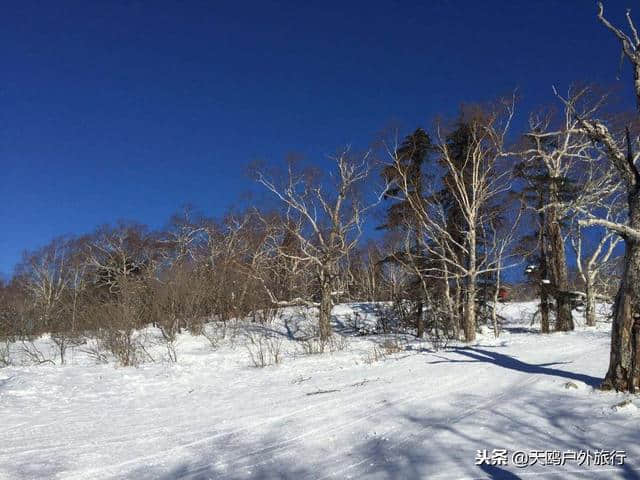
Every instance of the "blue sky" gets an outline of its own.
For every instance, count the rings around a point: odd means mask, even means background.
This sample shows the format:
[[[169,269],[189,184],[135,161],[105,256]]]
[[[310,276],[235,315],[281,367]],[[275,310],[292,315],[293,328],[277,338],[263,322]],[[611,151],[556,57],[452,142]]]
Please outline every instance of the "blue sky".
[[[518,111],[522,119],[532,107],[553,102],[551,84],[564,88],[576,80],[619,85],[619,48],[610,34],[595,20],[595,1],[512,1],[342,2],[61,1],[35,2],[26,0],[4,3],[0,23],[0,232],[0,271],[9,275],[24,249],[35,249],[60,234],[89,232],[102,223],[131,218],[158,228],[182,205],[189,202],[212,217],[237,203],[241,192],[254,187],[244,172],[251,161],[279,162],[289,152],[300,152],[313,161],[348,143],[365,147],[377,132],[393,123],[409,130],[429,124],[436,114],[453,115],[461,102],[485,101],[518,88],[522,98]],[[620,23],[630,1],[605,1],[610,18]],[[622,71],[623,93],[630,83],[628,66]]]

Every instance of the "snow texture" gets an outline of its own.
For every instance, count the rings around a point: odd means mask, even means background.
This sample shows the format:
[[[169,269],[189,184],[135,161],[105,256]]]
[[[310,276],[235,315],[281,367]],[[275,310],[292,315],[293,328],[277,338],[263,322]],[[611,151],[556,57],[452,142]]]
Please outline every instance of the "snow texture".
[[[10,366],[0,370],[0,479],[286,479],[365,478],[370,479],[551,478],[640,478],[640,400],[634,396],[594,390],[607,370],[610,326],[602,316],[595,328],[584,327],[579,318],[576,332],[541,335],[531,321],[535,303],[502,304],[500,314],[507,319],[498,339],[486,328],[473,345],[450,344],[436,352],[428,342],[402,339],[403,350],[375,358],[387,336],[352,334],[354,321],[374,322],[381,309],[371,304],[338,305],[333,311],[336,328],[344,338],[345,349],[317,355],[302,355],[296,333],[310,321],[306,313],[289,308],[267,329],[283,340],[283,362],[264,368],[253,368],[241,338],[223,340],[215,351],[204,338],[183,334],[177,342],[178,363],[159,362],[124,368],[95,363],[78,347],[69,353],[68,365]],[[475,465],[475,456],[478,449],[539,450],[625,450],[627,456],[624,466],[579,467],[574,463],[565,467],[533,466],[522,470],[513,466]],[[49,343],[45,337],[38,342],[43,352]],[[162,351],[159,345],[152,353],[158,361]]]

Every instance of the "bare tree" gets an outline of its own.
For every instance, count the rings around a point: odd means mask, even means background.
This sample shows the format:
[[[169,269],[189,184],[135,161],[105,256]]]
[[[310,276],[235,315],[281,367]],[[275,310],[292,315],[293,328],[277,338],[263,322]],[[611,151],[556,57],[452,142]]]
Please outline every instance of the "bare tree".
[[[302,262],[314,271],[319,287],[320,304],[319,309],[319,334],[322,339],[328,339],[332,333],[330,318],[333,303],[332,296],[337,278],[340,272],[340,264],[356,246],[362,233],[362,224],[364,215],[373,205],[364,205],[359,195],[358,187],[368,178],[370,170],[368,153],[357,159],[350,152],[346,149],[333,158],[337,170],[330,177],[329,182],[323,183],[322,179],[307,172],[296,171],[293,163],[289,162],[286,178],[279,184],[273,179],[268,177],[262,172],[257,172],[257,180],[277,197],[285,207],[285,229],[296,241],[298,248],[290,253],[281,247],[279,253],[284,257]]]
[[[298,229],[302,226],[284,218],[279,212],[263,212],[255,209],[249,214],[258,223],[253,225],[251,239],[244,249],[243,262],[239,267],[246,273],[248,280],[256,280],[268,297],[262,304],[265,309],[268,305],[274,308],[304,304],[308,306],[317,306],[317,304],[309,300],[309,294],[316,280],[307,267],[308,263],[302,250],[298,239],[300,234]]]
[[[87,263],[93,275],[94,284],[111,294],[115,294],[121,289],[121,284],[134,277],[139,277],[144,274],[155,271],[155,265],[161,257],[156,238],[142,225],[121,223],[115,227],[104,226],[97,230],[92,239],[88,242]]]
[[[152,318],[152,284],[161,256],[156,236],[147,232],[146,227],[121,223],[116,227],[101,227],[88,242],[87,265],[92,279],[93,289],[89,314],[94,322],[94,328],[103,347],[112,352],[124,366],[136,365],[144,358],[150,358],[144,347],[142,336],[138,330],[149,323]]]
[[[18,266],[19,277],[22,281],[22,286],[31,299],[34,310],[33,323],[31,330],[35,333],[39,333],[50,330],[54,322],[58,321],[64,308],[64,296],[71,281],[69,265],[70,261],[69,249],[70,243],[68,239],[57,238],[48,245],[37,251],[27,255],[22,264]]]
[[[500,329],[497,310],[501,289],[503,285],[503,275],[505,271],[519,264],[520,252],[514,248],[518,234],[523,208],[519,208],[513,212],[508,213],[514,216],[501,224],[491,222],[482,226],[489,231],[484,235],[485,243],[485,269],[494,274],[495,282],[492,294],[491,315],[491,319],[495,337],[499,337]]]
[[[569,109],[565,109],[557,123],[552,114],[531,116],[529,133],[525,134],[530,146],[522,152],[525,163],[541,165],[544,174],[543,187],[547,192],[542,204],[535,207],[541,217],[542,243],[545,257],[543,261],[549,271],[551,279],[543,278],[542,282],[549,282],[545,288],[556,298],[556,330],[562,331],[573,330],[574,326],[572,314],[567,262],[565,250],[565,232],[562,226],[571,215],[570,205],[579,194],[575,181],[575,172],[584,170],[594,163],[594,150],[590,138],[578,129],[578,121]],[[586,89],[576,91],[574,97],[576,101],[585,95]]]
[[[347,263],[346,282],[350,300],[365,300],[370,302],[386,300],[390,298],[384,290],[383,253],[377,244],[372,241],[366,244],[364,249],[360,249],[352,255]]]
[[[500,167],[500,160],[503,156],[506,135],[509,129],[514,109],[514,98],[502,102],[491,112],[473,112],[463,120],[464,146],[456,152],[447,140],[448,133],[437,127],[438,146],[436,147],[444,173],[442,182],[447,190],[448,198],[442,194],[441,185],[434,183],[425,186],[425,198],[413,195],[412,180],[396,155],[397,148],[388,148],[388,153],[397,173],[395,181],[412,211],[412,215],[419,219],[422,236],[419,250],[411,255],[425,255],[425,260],[411,262],[424,284],[430,277],[443,280],[444,288],[448,290],[450,280],[463,281],[463,320],[462,325],[465,340],[471,342],[476,338],[476,314],[477,286],[479,276],[500,268],[490,256],[479,254],[483,226],[497,221],[497,211],[491,207],[491,202],[510,189],[509,171]],[[452,230],[451,219],[447,212],[452,203],[459,212],[461,224]],[[451,310],[455,303],[447,292]],[[406,248],[405,253],[410,254],[412,248]]]
[[[596,226],[587,227],[581,221],[597,218],[616,223],[624,223],[627,214],[622,189],[622,185],[616,172],[603,163],[601,156],[594,152],[594,159],[583,167],[579,182],[580,191],[570,206],[574,212],[571,231],[569,237],[575,255],[578,274],[584,285],[586,302],[585,317],[587,326],[596,326],[596,300],[602,283],[609,283],[603,278],[615,257],[616,247],[622,242],[622,238],[615,231]]]
[[[617,136],[604,121],[597,119],[595,115],[581,115],[574,109],[573,113],[579,121],[579,128],[601,147],[624,183],[628,210],[628,221],[618,222],[606,219],[593,218],[585,219],[580,222],[583,226],[597,225],[605,227],[617,233],[624,239],[625,249],[624,271],[614,307],[612,330],[611,352],[609,368],[602,387],[608,389],[633,392],[640,384],[640,290],[638,286],[640,282],[640,171],[636,164],[639,155],[637,138],[632,140],[631,128],[627,127],[623,135]],[[599,21],[613,33],[620,42],[625,56],[631,63],[634,77],[634,87],[637,99],[637,106],[640,111],[640,36],[628,11],[627,19],[631,32],[631,36],[613,25],[604,17],[603,6],[599,1],[597,17]],[[565,105],[571,108],[571,103],[565,100]]]

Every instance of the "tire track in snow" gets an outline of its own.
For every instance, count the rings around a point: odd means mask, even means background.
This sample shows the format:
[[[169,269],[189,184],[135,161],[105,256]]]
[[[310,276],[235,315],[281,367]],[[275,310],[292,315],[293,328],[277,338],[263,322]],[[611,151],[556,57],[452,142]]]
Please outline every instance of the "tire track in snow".
[[[450,394],[450,388],[466,383],[471,376],[455,378],[455,380],[444,385],[444,388],[435,394],[424,394],[424,390],[409,396],[404,396],[398,401],[388,401],[383,405],[373,410],[370,409],[368,414],[362,415],[349,422],[341,422],[338,426],[326,425],[326,420],[322,418],[323,427],[307,429],[303,433],[287,439],[253,451],[224,463],[225,471],[232,467],[235,471],[252,469],[259,466],[275,462],[273,460],[297,453],[286,448],[290,445],[300,439],[319,433],[329,435],[378,415],[386,410],[405,404],[417,399],[422,400],[440,398]],[[261,460],[255,463],[238,465],[239,461],[247,459],[258,454],[269,454],[269,458]],[[200,474],[210,469],[209,464],[196,469],[192,469],[179,478],[189,478]],[[355,410],[362,411],[365,403],[355,405]],[[401,386],[414,385],[417,380],[413,379]],[[433,391],[432,385],[427,385],[426,389]]]
[[[65,449],[75,449],[80,447],[76,444],[71,444],[67,441],[60,441],[60,438],[75,438],[82,437],[79,433],[86,434],[87,429],[77,425],[95,425],[95,421],[74,422],[67,417],[65,423],[51,422],[46,425],[55,425],[59,428],[48,429],[46,438],[39,437],[41,442],[47,439],[57,439],[58,443],[32,448],[26,450],[16,447],[12,450],[5,450],[0,455],[0,459],[4,456],[8,457],[48,451],[59,451]],[[135,425],[143,428],[145,435],[141,436],[138,427],[135,432],[119,436],[110,435],[108,440],[102,440],[100,444],[115,444],[133,440],[137,442],[143,438],[148,441],[166,438],[167,429],[176,428],[176,424],[153,428],[157,423],[154,416],[149,416],[149,421]],[[326,401],[319,401],[285,414],[267,418],[261,421],[250,423],[241,427],[235,427],[225,431],[220,431],[199,440],[182,445],[189,446],[203,442],[216,439],[226,435],[232,435],[282,420],[327,404]],[[259,410],[249,414],[241,414],[237,417],[232,418],[221,416],[209,418],[212,424],[219,420],[231,423],[235,420],[240,419],[244,421],[256,417],[263,417],[262,412],[276,405],[280,407],[299,402],[299,395],[290,395],[287,399],[275,400],[266,405],[262,404],[258,405]],[[232,406],[236,400],[236,390],[226,396],[224,401]],[[17,442],[14,435],[7,444],[18,445],[32,444],[32,442]],[[391,374],[403,370],[402,364],[391,368]],[[345,401],[357,396],[363,393],[355,390]],[[205,427],[198,430],[203,433],[209,433],[212,429]],[[381,384],[372,391],[377,391],[385,389],[385,385]],[[189,431],[193,432],[193,425],[185,421],[185,425],[190,426]],[[95,441],[85,446],[94,448]],[[22,438],[31,439],[30,435],[22,435]],[[261,383],[256,383],[251,387],[260,387]],[[343,385],[338,388],[346,388],[352,385]],[[340,400],[334,398],[331,403],[336,403]],[[238,409],[236,407],[230,407],[226,410]],[[115,417],[125,416],[116,414]],[[244,389],[248,388],[245,384]],[[34,428],[29,430],[38,430]]]
[[[468,380],[475,378],[476,372],[471,372],[465,377],[457,377],[455,381],[449,383],[437,395],[428,395],[416,394],[397,403],[393,406],[398,406],[419,398],[422,400],[439,398],[450,395],[452,392],[448,389],[454,386],[461,385],[468,386]],[[462,419],[467,417],[480,410],[498,403],[508,393],[513,393],[507,389],[497,397],[491,399],[487,402],[478,406],[467,409],[464,414],[454,417],[454,424]],[[270,456],[268,460],[241,467],[242,468],[252,468],[272,462],[274,458],[282,457],[283,455]],[[515,382],[515,384],[522,383],[532,384],[542,379],[538,377],[531,378],[527,377],[521,382]],[[564,354],[583,351],[582,346],[566,350],[565,349]],[[390,404],[385,407],[378,409],[375,413],[361,418],[364,419],[369,418],[377,414],[386,408],[390,408],[392,405]],[[306,434],[299,435],[292,440],[306,437],[311,434],[318,433],[322,429],[318,429]],[[344,450],[338,454],[329,457],[327,460],[344,455]],[[247,456],[257,453],[263,453],[264,448],[261,450],[247,454]],[[514,384],[511,384],[504,388],[510,389]],[[333,431],[343,430],[343,428],[339,427]],[[357,422],[348,422],[348,426]],[[391,428],[387,433],[395,429]],[[330,429],[327,433],[332,433]],[[454,351],[448,353],[457,353]],[[288,440],[284,442],[290,443]]]
[[[355,402],[350,402],[355,397],[359,397],[365,394],[370,395],[387,389],[389,381],[383,377],[379,377],[383,383],[365,391],[355,389],[345,397],[337,396],[329,400],[321,400],[301,408],[273,417],[266,418],[262,421],[220,432],[170,448],[160,453],[137,457],[127,461],[101,468],[97,468],[77,474],[82,478],[88,474],[94,474],[119,468],[132,463],[166,457],[170,452],[195,446],[219,439],[225,436],[231,436],[234,438],[224,441],[225,447],[233,448],[228,442],[238,439],[242,445],[242,438],[236,434],[272,423],[304,413],[309,413],[318,408],[325,408],[337,404],[343,404],[354,405],[354,410],[359,405]],[[153,439],[142,435],[137,431],[129,437],[139,442]],[[410,379],[401,387],[415,384],[415,379]],[[70,445],[66,443],[58,446],[65,446],[71,449],[77,448],[77,445]],[[291,398],[290,404],[300,400],[300,395]],[[399,366],[392,369],[406,372],[406,367]],[[339,388],[355,387],[351,384],[345,384]],[[264,409],[263,405],[257,405],[257,408]],[[191,424],[184,424],[190,430]],[[280,405],[283,402],[273,402]],[[247,418],[246,414],[240,418]],[[275,393],[281,394],[281,390]],[[260,416],[259,412],[254,416]],[[49,447],[54,450],[57,447]],[[388,371],[382,373],[389,374]]]
[[[454,425],[478,412],[478,411],[497,406],[508,395],[513,395],[513,386],[515,385],[517,393],[543,380],[544,376],[537,374],[528,374],[523,380],[515,382],[506,386],[500,394],[491,398],[485,402],[468,409],[462,414],[449,418],[444,422],[440,422],[422,427],[416,432],[406,435],[399,440],[388,447],[388,450],[395,450],[411,441],[412,439],[423,437],[426,432],[444,426],[449,426]],[[315,477],[307,477],[316,480],[323,480],[340,475],[359,466],[375,459],[378,455],[371,455],[357,462],[323,476]],[[571,359],[575,361],[588,355],[599,349],[599,348],[593,348],[579,356]],[[564,350],[564,354],[583,351],[579,346],[568,350]],[[358,472],[364,474],[369,471],[375,465],[373,464],[363,472]]]
[[[320,401],[289,413],[266,419],[262,422],[237,428],[229,432],[222,432],[170,448],[160,453],[137,457],[123,462],[105,467],[88,470],[74,474],[67,478],[84,478],[88,475],[109,471],[111,476],[118,476],[117,470],[130,464],[143,462],[149,464],[156,458],[166,458],[172,452],[203,444],[230,434],[234,434],[251,429],[305,412],[310,412],[320,407],[327,408],[335,404],[346,404],[350,406],[350,410],[363,411],[362,403],[349,401],[355,397],[360,397],[364,394],[370,395],[377,392],[383,392],[389,387],[383,383],[371,390],[363,391],[356,391],[346,397],[338,396],[327,401]],[[409,397],[405,397],[393,405],[389,402],[366,415],[357,418],[347,424],[340,425],[332,429],[324,417],[308,417],[318,419],[319,427],[310,426],[304,428],[305,432],[292,438],[272,443],[259,449],[232,460],[234,463],[266,451],[270,453],[279,452],[295,441],[321,431],[338,431],[371,417],[388,408],[406,403],[419,397],[426,398],[421,393]],[[403,390],[402,387],[415,386],[416,378],[409,378],[405,382],[395,385],[396,390]],[[447,388],[451,385],[465,382],[459,378],[446,384]],[[235,446],[224,440],[225,450],[233,450]],[[239,446],[243,445],[243,439],[235,434],[234,439],[239,439]],[[439,391],[436,396],[446,395],[446,388]],[[200,473],[209,467],[205,466],[195,471]],[[253,466],[257,466],[269,460],[253,464]],[[143,441],[139,434],[136,439]],[[188,472],[189,477],[195,473]],[[271,459],[281,455],[271,456]],[[406,368],[402,371],[406,373]]]
[[[349,426],[356,424],[374,416],[389,408],[404,404],[416,399],[439,398],[452,394],[449,388],[456,385],[468,385],[468,380],[475,377],[475,372],[471,372],[466,377],[460,378],[446,384],[444,388],[439,384],[440,393],[433,395],[425,395],[421,392],[405,398],[398,402],[385,404],[371,413],[357,418],[350,422],[333,427],[326,424],[326,418],[321,418],[318,423],[322,423],[321,427],[304,427],[305,433],[277,442],[273,443],[224,463],[226,467],[232,466],[234,470],[254,468],[268,463],[272,463],[274,459],[295,453],[287,450],[288,446],[296,441],[314,434],[323,432],[329,434],[340,431]],[[159,457],[165,457],[170,452],[203,444],[230,434],[234,434],[234,439],[239,439],[242,447],[242,439],[236,434],[286,418],[292,417],[300,413],[314,410],[318,407],[327,407],[327,401],[319,401],[319,402],[283,415],[266,419],[261,422],[237,428],[227,432],[220,432],[195,441],[186,443],[170,449],[160,454],[155,454],[136,458],[116,465],[112,465],[101,470],[112,470],[143,460],[147,461]],[[268,459],[251,464],[236,465],[241,461],[257,455],[267,453],[271,454]],[[359,396],[364,392],[356,392],[346,398],[338,396],[329,401],[330,404],[339,403],[347,403],[349,399]],[[211,465],[207,465],[200,468],[193,469],[180,478],[188,478],[208,470]],[[394,386],[396,390],[415,385],[415,379],[411,378],[407,381]],[[364,403],[352,403],[352,410],[363,411]],[[460,419],[464,418],[487,406],[483,404],[471,412],[467,411]],[[583,350],[581,346],[564,351],[565,354]],[[492,404],[500,401],[507,392],[503,392],[499,398],[488,402]],[[225,441],[225,450],[233,450],[233,446]],[[377,392],[386,388],[384,383],[373,390]],[[425,389],[432,389],[433,385],[425,385]],[[411,439],[400,441],[404,444]],[[374,393],[369,390],[368,394]],[[357,463],[362,464],[365,460]],[[403,366],[398,366],[395,370]],[[406,373],[405,369],[401,370]]]

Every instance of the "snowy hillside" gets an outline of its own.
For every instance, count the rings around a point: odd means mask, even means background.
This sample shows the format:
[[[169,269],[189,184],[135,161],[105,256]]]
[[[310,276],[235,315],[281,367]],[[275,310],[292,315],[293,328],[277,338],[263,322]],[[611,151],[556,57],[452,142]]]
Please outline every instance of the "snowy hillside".
[[[333,312],[339,339],[323,354],[307,354],[315,347],[300,340],[310,318],[289,308],[268,328],[270,341],[264,355],[278,354],[278,363],[261,368],[253,366],[260,340],[246,332],[221,339],[215,349],[205,338],[182,334],[177,345],[177,364],[164,362],[161,346],[150,347],[149,354],[157,360],[137,367],[115,368],[113,363],[99,364],[78,346],[69,354],[68,365],[12,365],[0,370],[0,479],[177,479],[278,479],[371,478],[375,479],[542,478],[636,478],[640,465],[640,398],[593,390],[608,368],[609,326],[604,320],[597,327],[541,336],[530,324],[534,303],[501,305],[501,314],[507,319],[499,339],[486,329],[474,345],[450,344],[436,351],[429,342],[382,335],[361,336],[351,333],[374,320],[378,309],[366,304],[338,305]],[[581,465],[572,459],[563,466],[544,465],[541,460],[526,468],[500,464],[476,464],[477,450],[516,452],[625,450],[623,466]],[[37,344],[49,356],[46,338]]]

